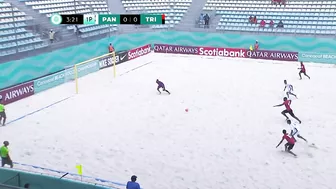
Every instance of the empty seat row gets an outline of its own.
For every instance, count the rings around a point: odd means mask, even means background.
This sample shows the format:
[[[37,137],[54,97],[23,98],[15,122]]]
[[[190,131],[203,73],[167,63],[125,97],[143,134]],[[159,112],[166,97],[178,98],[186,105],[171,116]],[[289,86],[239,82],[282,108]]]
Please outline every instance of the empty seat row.
[[[0,13],[0,18],[7,18],[19,16],[22,16],[27,15],[23,12],[15,12],[11,13]]]
[[[191,0],[172,0],[174,1],[170,0],[124,0],[122,1],[123,5],[125,3],[154,3],[167,2],[171,3],[172,2],[176,3],[183,2],[187,2],[191,3],[193,1]]]
[[[25,4],[28,5],[42,5],[46,4],[44,5],[59,3],[74,2],[74,0],[44,0],[40,1],[26,1]],[[77,1],[79,0],[75,0]]]
[[[215,28],[220,31],[222,30],[225,31],[230,31],[249,32],[270,32],[279,33],[298,34],[306,34],[325,35],[335,35],[335,31],[331,30],[322,30],[316,29],[318,30],[304,29],[295,29],[277,28],[267,28],[251,27],[247,27],[241,26],[243,27],[235,26],[219,26]]]
[[[107,4],[106,1],[81,1],[82,4],[94,5],[98,5]]]
[[[4,13],[5,12],[15,12],[19,11],[18,8],[14,7],[2,7],[4,8],[0,8],[0,12]]]
[[[31,33],[26,33],[22,34],[8,36],[0,37],[0,43],[9,41],[13,41],[15,40],[29,38],[33,37],[35,36]]]
[[[34,9],[38,10],[43,9],[53,8],[62,7],[75,6],[75,3],[71,2],[73,3],[57,3],[53,4],[39,5],[34,5],[33,4],[32,9]],[[76,6],[78,6],[81,4],[77,3],[76,2]]]
[[[207,7],[233,7],[233,6],[237,8],[246,7],[257,8],[261,7],[263,8],[267,8],[274,7],[274,5],[268,4],[231,4],[221,3],[223,4],[217,3],[208,3],[204,6]],[[332,9],[336,8],[336,4],[334,5],[312,5],[308,6],[302,5],[298,5],[288,6],[287,9],[299,9],[303,8],[316,9],[329,9],[333,8]]]
[[[24,21],[32,19],[31,17],[15,17],[13,18],[4,18],[0,19],[0,23],[8,23],[17,22]]]
[[[47,17],[51,17],[54,13],[63,14],[80,14],[91,13],[93,12],[89,9],[83,9],[79,10],[75,9],[77,10],[69,11],[54,12],[52,13],[46,14]]]

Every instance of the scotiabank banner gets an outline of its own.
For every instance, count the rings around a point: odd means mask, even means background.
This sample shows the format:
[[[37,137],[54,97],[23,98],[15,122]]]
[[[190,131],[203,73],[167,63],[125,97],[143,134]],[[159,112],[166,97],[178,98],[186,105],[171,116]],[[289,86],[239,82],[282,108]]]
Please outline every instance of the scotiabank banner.
[[[30,96],[34,94],[34,82],[32,81],[30,82],[29,82],[19,85],[9,88],[5,89],[0,91],[0,98],[2,99],[2,103],[6,105],[7,104],[17,101]]]
[[[258,59],[272,60],[289,61],[298,61],[298,52],[293,52],[279,51],[263,50],[259,50],[257,51],[247,51],[247,58]]]
[[[172,45],[164,44],[154,44],[154,52],[159,53],[166,53],[179,54],[183,54],[198,55],[199,53],[199,47],[189,46]]]
[[[150,53],[151,51],[151,45],[149,44],[141,47],[135,48],[137,49],[132,49],[128,51],[128,60],[131,60],[139,57]]]
[[[208,56],[212,56],[229,57],[246,58],[247,49],[231,48],[225,48],[207,47],[199,47],[199,53],[198,55]]]

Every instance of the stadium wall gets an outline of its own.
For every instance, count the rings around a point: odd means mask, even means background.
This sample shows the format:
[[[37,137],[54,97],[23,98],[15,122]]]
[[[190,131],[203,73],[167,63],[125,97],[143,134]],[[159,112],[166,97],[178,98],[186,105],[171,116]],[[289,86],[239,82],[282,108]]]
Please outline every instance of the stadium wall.
[[[313,62],[332,63],[336,63],[336,57],[334,51],[336,44],[336,40],[329,38],[315,38],[292,36],[272,36],[250,35],[228,34],[218,33],[184,32],[171,31],[167,32],[151,32],[120,35],[66,48],[42,55],[0,64],[0,90],[20,83],[32,80],[39,77],[62,70],[64,68],[107,53],[109,43],[113,43],[117,50],[123,50],[137,47],[151,43],[184,45],[195,46],[225,47],[236,48],[247,48],[258,40],[260,44],[260,49],[290,51],[299,52],[299,60]],[[317,53],[306,53],[308,52],[319,52]]]
[[[16,170],[4,169],[0,169],[0,183],[6,183],[7,185],[21,187],[25,186],[23,185],[27,183],[28,183],[34,188],[59,189],[107,189],[107,187],[103,187],[92,185],[94,184],[83,183],[70,180],[57,178],[44,175],[33,174],[31,173],[23,172]]]

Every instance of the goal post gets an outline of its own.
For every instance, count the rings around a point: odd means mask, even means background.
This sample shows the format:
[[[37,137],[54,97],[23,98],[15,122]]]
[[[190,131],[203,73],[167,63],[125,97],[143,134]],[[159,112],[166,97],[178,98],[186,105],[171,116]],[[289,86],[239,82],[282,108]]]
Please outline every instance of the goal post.
[[[65,72],[68,73],[70,72],[72,74],[65,74],[67,77],[67,75],[71,78],[66,78],[64,79],[70,80],[74,80],[75,84],[75,91],[77,95],[79,92],[79,78],[89,74],[100,70],[102,66],[101,65],[100,59],[102,59],[112,57],[113,74],[115,78],[116,76],[116,53],[114,52],[110,53],[108,53],[82,62],[76,64],[70,67],[65,68]]]

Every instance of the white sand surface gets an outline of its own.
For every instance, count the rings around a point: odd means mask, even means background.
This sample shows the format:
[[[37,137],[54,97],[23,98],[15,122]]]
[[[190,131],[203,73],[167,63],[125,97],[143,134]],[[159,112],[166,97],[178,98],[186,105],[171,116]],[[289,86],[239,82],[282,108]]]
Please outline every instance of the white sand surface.
[[[316,189],[335,189],[336,161],[335,141],[336,131],[336,69],[326,66],[306,65],[308,73],[312,79],[298,80],[298,63],[278,62],[236,59],[209,59],[197,57],[182,57],[170,55],[152,54],[118,65],[117,71],[120,76],[114,79],[112,67],[80,78],[80,94],[44,110],[20,120],[0,129],[1,139],[10,141],[10,150],[14,161],[65,171],[76,172],[75,165],[79,163],[83,165],[85,175],[126,183],[132,174],[136,174],[142,187],[146,189]],[[299,155],[297,159],[283,152],[283,144],[277,150],[275,147],[282,137],[282,129],[287,127],[284,117],[280,113],[284,108],[272,108],[277,104],[282,103],[284,78],[293,84],[299,99],[294,99],[292,105],[295,114],[302,120],[301,133],[311,143],[315,143],[318,148],[311,148],[300,140],[292,151]],[[8,117],[9,121],[74,94],[74,83],[68,83],[7,106]],[[171,95],[158,95],[155,81],[158,77],[164,82]],[[127,72],[142,65],[139,69]]]

